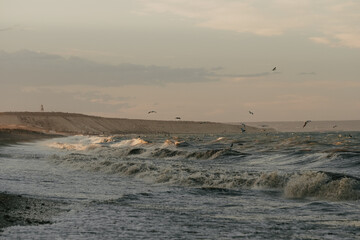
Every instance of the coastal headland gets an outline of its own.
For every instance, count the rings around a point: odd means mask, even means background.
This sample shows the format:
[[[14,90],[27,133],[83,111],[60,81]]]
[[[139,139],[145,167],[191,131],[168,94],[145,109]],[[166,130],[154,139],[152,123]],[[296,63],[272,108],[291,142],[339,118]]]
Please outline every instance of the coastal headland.
[[[126,134],[234,134],[243,132],[244,126],[238,125],[212,122],[186,121],[181,120],[175,121],[146,120],[138,119],[116,118],[109,118],[72,113],[54,112],[4,112],[0,114],[0,129],[24,130],[46,134],[53,134],[72,135],[76,134],[93,135]],[[245,128],[246,132],[259,132],[274,131],[273,129],[267,128],[261,128],[246,126]]]
[[[51,112],[4,112],[0,114],[0,146],[5,145],[42,139],[62,136],[82,134],[87,135],[138,134],[230,134],[242,133],[245,127],[238,125],[209,122],[181,121],[169,121],[147,120],[119,118],[107,118],[73,113]],[[3,228],[18,225],[30,225],[47,224],[51,223],[51,217],[62,211],[58,208],[64,204],[58,201],[39,199],[26,196],[15,195],[1,192],[0,188],[0,233]],[[262,129],[255,127],[246,126],[246,132],[255,132],[274,131],[271,129]]]

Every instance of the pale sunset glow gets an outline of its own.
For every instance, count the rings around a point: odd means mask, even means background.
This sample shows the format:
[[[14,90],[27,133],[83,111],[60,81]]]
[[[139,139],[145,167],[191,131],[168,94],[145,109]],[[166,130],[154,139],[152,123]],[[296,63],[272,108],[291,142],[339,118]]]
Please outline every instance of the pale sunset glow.
[[[148,119],[168,120],[179,114],[185,119],[227,122],[252,121],[335,120],[360,120],[360,79],[360,2],[353,0],[323,0],[315,1],[271,0],[265,1],[255,0],[159,0],[147,1],[143,0],[125,1],[106,0],[102,1],[90,0],[63,1],[47,0],[0,0],[0,111],[39,111],[41,103],[49,111],[77,112],[103,116]],[[157,114],[147,115],[148,110],[156,110]],[[257,113],[251,116],[247,113],[251,108]]]

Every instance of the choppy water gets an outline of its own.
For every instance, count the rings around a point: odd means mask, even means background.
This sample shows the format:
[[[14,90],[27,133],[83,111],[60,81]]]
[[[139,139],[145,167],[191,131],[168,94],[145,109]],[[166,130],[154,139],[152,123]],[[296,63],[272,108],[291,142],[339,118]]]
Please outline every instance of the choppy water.
[[[0,236],[4,238],[35,239],[224,239],[240,238],[245,239],[359,239],[360,233],[360,132],[354,133],[294,133],[247,134],[220,136],[215,135],[139,136],[120,136],[102,137],[74,136],[0,148],[0,172],[1,190],[41,198],[57,199],[69,202],[69,211],[55,217],[52,224],[36,226],[17,226],[6,229]]]

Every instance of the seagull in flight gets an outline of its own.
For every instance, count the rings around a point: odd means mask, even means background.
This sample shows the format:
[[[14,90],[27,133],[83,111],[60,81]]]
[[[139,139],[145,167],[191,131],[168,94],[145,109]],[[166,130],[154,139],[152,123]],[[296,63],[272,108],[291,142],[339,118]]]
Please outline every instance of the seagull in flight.
[[[181,118],[179,117],[175,117],[176,120],[181,120]]]
[[[154,113],[158,113],[156,111],[152,110],[153,111],[149,111],[148,114]]]
[[[276,67],[275,67],[271,70],[274,71],[276,70]]]
[[[309,123],[312,121],[310,120],[308,120],[304,122],[303,128]]]
[[[255,114],[251,111],[249,111],[249,114],[253,115]]]
[[[337,126],[338,125],[334,125],[333,128],[336,128]]]

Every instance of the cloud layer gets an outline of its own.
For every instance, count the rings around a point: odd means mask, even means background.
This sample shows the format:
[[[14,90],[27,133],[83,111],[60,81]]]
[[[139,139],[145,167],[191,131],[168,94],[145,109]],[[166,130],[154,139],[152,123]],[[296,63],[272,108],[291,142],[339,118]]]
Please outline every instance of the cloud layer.
[[[21,84],[26,86],[43,85],[80,85],[84,84],[88,85],[107,86],[138,85],[161,85],[169,83],[180,83],[203,82],[213,81],[217,79],[216,74],[201,68],[172,68],[164,66],[148,66],[131,64],[111,65],[98,63],[79,58],[65,58],[60,56],[23,50],[18,52],[12,53],[0,52],[0,75],[2,83]]]
[[[197,26],[215,29],[234,31],[242,33],[250,33],[265,36],[271,36],[284,34],[285,32],[298,31],[308,34],[309,39],[318,43],[327,44],[331,46],[343,46],[356,48],[360,48],[360,2],[356,0],[319,0],[315,1],[309,0],[296,1],[290,0],[243,0],[239,1],[229,0],[224,1],[212,0],[199,0],[195,1],[185,0],[163,0],[145,1],[143,0],[144,12],[150,14],[154,13],[159,14],[172,14],[194,20]]]

